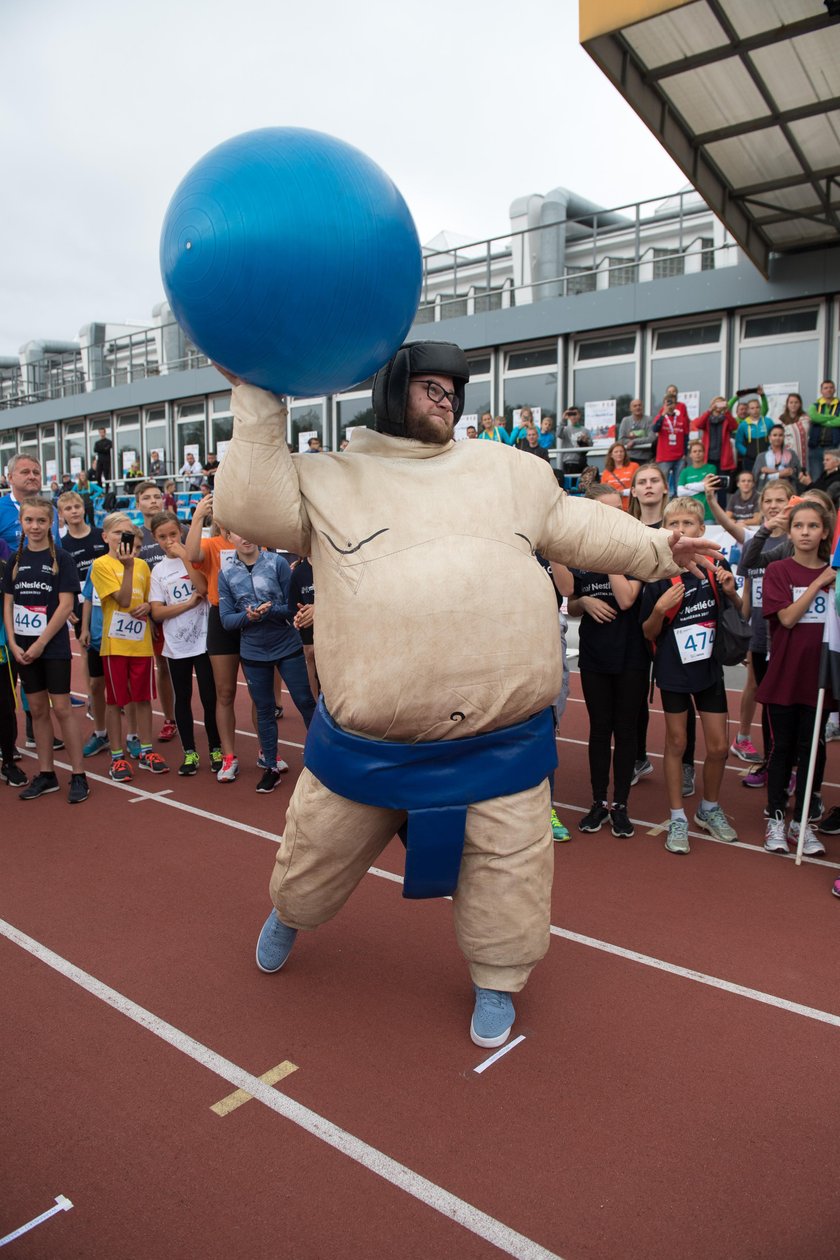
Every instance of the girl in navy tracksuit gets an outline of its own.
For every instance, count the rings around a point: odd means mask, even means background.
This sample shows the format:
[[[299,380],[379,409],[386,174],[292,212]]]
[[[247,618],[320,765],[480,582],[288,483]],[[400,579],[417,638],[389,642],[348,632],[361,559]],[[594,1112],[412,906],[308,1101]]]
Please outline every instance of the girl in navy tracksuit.
[[[236,556],[219,574],[219,613],[224,628],[229,631],[240,630],[240,657],[251,697],[256,708],[264,772],[256,791],[269,792],[276,786],[280,773],[277,757],[277,729],[275,713],[274,670],[279,671],[308,729],[315,709],[300,635],[292,624],[294,613],[289,607],[291,568],[284,558],[273,552],[261,552],[258,546],[232,534],[231,539],[236,545]]]

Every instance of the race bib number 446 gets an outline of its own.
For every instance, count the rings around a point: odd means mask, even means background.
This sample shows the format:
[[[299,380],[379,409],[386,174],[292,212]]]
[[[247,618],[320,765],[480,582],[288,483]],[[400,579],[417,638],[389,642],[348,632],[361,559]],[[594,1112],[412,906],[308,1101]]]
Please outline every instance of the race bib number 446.
[[[814,598],[809,607],[800,619],[800,624],[823,624],[826,620],[829,604],[829,592],[820,592]],[[793,587],[793,594],[794,602],[804,594],[807,589],[806,587]]]
[[[715,635],[715,622],[708,622],[685,626],[674,627],[675,638],[681,662],[686,665],[711,658]]]
[[[144,619],[133,618],[126,613],[114,612],[109,632],[109,638],[138,642],[143,640],[147,623]]]
[[[38,637],[46,628],[48,619],[46,606],[27,606],[15,604],[13,610],[13,628],[16,635]]]

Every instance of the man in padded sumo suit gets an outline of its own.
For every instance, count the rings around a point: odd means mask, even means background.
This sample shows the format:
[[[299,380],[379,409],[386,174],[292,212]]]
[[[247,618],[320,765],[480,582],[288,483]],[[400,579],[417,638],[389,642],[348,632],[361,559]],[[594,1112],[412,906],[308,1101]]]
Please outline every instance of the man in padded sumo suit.
[[[356,431],[347,450],[311,460],[286,448],[286,402],[256,387],[233,379],[234,434],[215,482],[214,517],[249,540],[311,557],[317,594],[316,654],[323,693],[308,736],[303,770],[294,790],[270,885],[274,907],[257,941],[257,963],[265,971],[280,970],[300,929],[313,929],[334,915],[398,830],[406,841],[405,896],[453,895],[455,930],[476,990],[470,1036],[482,1047],[503,1044],[515,1019],[511,994],[518,992],[548,948],[553,857],[549,779],[557,763],[550,707],[561,688],[562,666],[554,590],[534,553],[588,570],[633,574],[646,582],[672,575],[710,545],[645,528],[630,516],[562,493],[549,465],[503,444],[452,440],[470,371],[461,348],[442,342],[413,342],[403,346],[374,379],[375,430]]]

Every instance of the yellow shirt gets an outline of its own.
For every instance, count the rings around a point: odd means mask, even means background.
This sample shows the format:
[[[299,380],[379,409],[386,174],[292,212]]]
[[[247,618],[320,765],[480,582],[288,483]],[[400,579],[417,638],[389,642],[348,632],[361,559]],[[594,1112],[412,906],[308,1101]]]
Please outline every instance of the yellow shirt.
[[[101,602],[103,622],[100,652],[101,656],[114,655],[137,657],[151,657],[153,653],[150,617],[139,619],[130,617],[129,609],[149,601],[151,571],[146,562],[138,557],[134,561],[131,601],[128,609],[120,608],[115,597],[122,585],[125,568],[120,561],[108,554],[95,559],[91,569],[92,584]]]

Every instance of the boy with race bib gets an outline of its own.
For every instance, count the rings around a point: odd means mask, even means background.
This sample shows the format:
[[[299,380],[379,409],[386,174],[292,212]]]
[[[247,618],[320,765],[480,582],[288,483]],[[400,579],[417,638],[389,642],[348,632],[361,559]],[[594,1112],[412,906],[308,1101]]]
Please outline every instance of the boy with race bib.
[[[120,708],[134,703],[140,744],[139,768],[158,774],[169,772],[166,763],[152,748],[152,700],[156,697],[154,660],[149,615],[150,570],[147,564],[134,553],[142,543],[142,533],[124,514],[112,513],[103,520],[102,534],[109,553],[96,559],[91,570],[91,579],[102,606],[102,637],[100,649],[105,676],[106,720],[112,759],[109,776],[117,782],[130,781],[133,775],[124,753]]]
[[[770,633],[770,660],[756,697],[767,709],[772,742],[768,770],[768,819],[764,848],[771,852],[789,853],[788,840],[797,841],[814,730],[823,634],[836,574],[829,564],[835,515],[819,501],[809,498],[795,505],[789,516],[789,532],[794,555],[768,563],[763,579],[762,602]],[[794,821],[785,833],[786,790],[792,767],[798,762]],[[826,759],[824,729],[820,729],[812,793],[820,794]],[[808,822],[802,850],[806,856],[820,856],[826,851]]]
[[[182,776],[193,776],[198,772],[200,761],[196,750],[192,706],[192,680],[194,671],[197,679],[208,743],[210,768],[221,766],[222,757],[216,720],[216,692],[207,647],[208,602],[206,598],[207,580],[187,561],[185,548],[181,539],[181,525],[176,513],[162,510],[151,519],[151,530],[163,556],[152,572],[150,599],[153,619],[162,626],[164,638],[163,656],[168,662],[175,695],[175,719],[185,758],[177,773]]]
[[[53,759],[53,732],[49,707],[55,711],[71,761],[72,771],[68,799],[71,804],[85,801],[90,793],[82,765],[82,742],[70,703],[71,673],[71,651],[67,624],[80,588],[76,568],[71,558],[56,546],[52,531],[54,512],[52,503],[39,497],[26,497],[20,503],[21,539],[3,574],[4,620],[8,647],[17,665],[32,717],[40,770],[19,795],[25,801],[60,790]]]
[[[727,728],[727,703],[722,666],[712,655],[721,606],[725,598],[741,610],[734,577],[725,559],[714,566],[707,564],[707,576],[699,578],[688,572],[677,578],[647,584],[642,594],[640,615],[644,634],[654,651],[654,678],[661,694],[666,726],[664,770],[671,817],[665,846],[671,853],[689,853],[688,822],[682,803],[682,757],[686,741],[686,715],[692,699],[702,722],[706,748],[703,776],[703,797],[693,820],[716,839],[730,843],[738,839],[718,802],[728,749]],[[694,498],[672,499],[665,508],[662,527],[688,537],[700,537],[704,531],[704,507]]]

